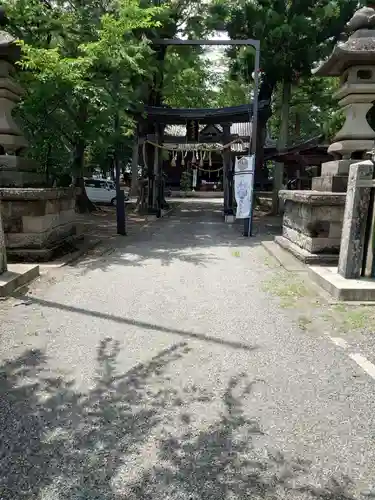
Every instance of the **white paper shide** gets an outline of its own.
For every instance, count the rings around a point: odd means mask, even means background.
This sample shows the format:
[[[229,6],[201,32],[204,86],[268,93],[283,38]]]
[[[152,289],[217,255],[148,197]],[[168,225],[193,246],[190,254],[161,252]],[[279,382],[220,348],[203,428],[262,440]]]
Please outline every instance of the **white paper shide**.
[[[252,209],[253,191],[254,162],[255,158],[254,155],[240,158],[236,157],[235,170],[235,195],[237,206],[236,219],[242,219],[249,218]]]

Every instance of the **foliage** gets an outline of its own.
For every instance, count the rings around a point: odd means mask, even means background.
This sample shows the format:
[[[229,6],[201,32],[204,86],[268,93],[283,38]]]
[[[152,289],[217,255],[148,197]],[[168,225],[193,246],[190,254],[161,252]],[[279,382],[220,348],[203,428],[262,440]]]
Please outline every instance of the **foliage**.
[[[322,134],[329,140],[339,128],[342,120],[334,94],[339,87],[339,83],[338,79],[320,78],[322,77],[306,77],[300,79],[293,87],[290,105],[289,122],[289,142],[293,142],[299,139],[305,139]],[[273,114],[269,123],[269,129],[273,137],[278,137],[280,126],[281,90],[279,85],[276,89],[273,102]]]
[[[192,183],[191,172],[192,171],[186,170],[181,174],[180,186],[181,190],[182,191],[186,192],[191,190]]]
[[[164,78],[163,93],[164,103],[172,107],[181,108],[205,108],[213,106],[214,95],[212,77],[212,65],[209,60],[205,59],[201,49],[186,47],[171,47],[166,56],[164,70]]]
[[[152,90],[159,94],[159,101],[174,107],[222,107],[247,103],[251,92],[254,50],[246,48],[229,50],[230,70],[227,74],[217,70],[217,63],[206,57],[203,49],[188,47],[169,48],[166,53],[153,50],[151,38],[181,36],[191,38],[205,37],[213,28],[224,27],[232,38],[255,38],[261,40],[261,92],[273,97],[274,116],[269,126],[275,135],[279,129],[280,83],[286,80],[293,82],[290,134],[307,136],[324,131],[331,136],[341,119],[331,95],[338,82],[310,77],[311,67],[328,54],[341,31],[357,6],[357,0],[239,0],[210,0],[206,2],[179,0],[68,0],[5,0],[4,4],[10,20],[9,31],[20,40],[23,56],[17,77],[26,90],[25,98],[17,110],[30,144],[29,154],[38,161],[49,183],[62,174],[71,172],[77,177],[99,168],[106,175],[112,170],[115,153],[119,157],[124,170],[131,154],[134,127],[133,112],[141,110],[144,103],[149,102]]]
[[[213,28],[223,24],[231,39],[256,39],[261,41],[260,67],[261,71],[259,99],[277,102],[273,109],[281,108],[277,98],[272,99],[280,84],[295,84],[303,79],[311,77],[311,68],[328,55],[358,5],[358,0],[293,0],[231,0],[214,0],[209,21]],[[246,78],[254,70],[254,50],[234,48],[227,53],[232,59],[232,73]],[[258,123],[257,136],[257,150],[262,152],[266,136],[266,130],[268,117],[264,116]],[[256,175],[262,171],[266,177],[268,173],[264,166],[264,157],[261,153],[257,155]],[[314,125],[314,120],[307,120],[310,126]],[[284,117],[288,106],[284,106]]]
[[[302,76],[310,75],[312,66],[318,61],[327,56],[337,38],[343,30],[345,24],[350,18],[357,6],[357,0],[321,0],[317,2],[313,0],[300,0],[292,2],[288,0],[236,0],[229,2],[225,0],[216,0],[212,8],[211,24],[220,23],[224,19],[225,26],[231,38],[249,38],[261,40],[261,66],[264,76],[274,84],[284,81],[294,81]],[[249,49],[242,57],[234,61],[234,69],[248,75],[253,71],[254,51]],[[237,50],[233,54],[237,54]]]
[[[72,0],[68,3],[58,0],[51,4],[33,0],[9,0],[5,6],[11,21],[10,29],[20,40],[23,56],[20,66],[24,71],[19,74],[21,82],[27,90],[27,95],[19,111],[32,145],[30,154],[39,160],[47,171],[47,166],[53,166],[55,175],[59,175],[64,167],[82,176],[87,149],[98,152],[108,163],[108,157],[122,137],[132,135],[134,125],[131,113],[137,103],[141,103],[143,82],[151,79],[154,69],[152,51],[148,40],[136,33],[160,26],[159,18],[163,12],[160,8],[150,7],[140,8],[137,0],[106,1],[100,5],[94,0],[84,1]],[[57,151],[65,151],[63,165],[56,161]],[[114,126],[117,115],[118,127]]]

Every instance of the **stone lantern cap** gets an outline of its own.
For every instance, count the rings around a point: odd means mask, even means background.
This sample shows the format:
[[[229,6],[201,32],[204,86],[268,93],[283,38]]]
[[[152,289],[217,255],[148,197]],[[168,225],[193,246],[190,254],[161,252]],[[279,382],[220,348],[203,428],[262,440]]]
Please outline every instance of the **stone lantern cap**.
[[[347,41],[338,43],[329,58],[312,72],[318,76],[326,76],[337,77],[342,75],[348,67],[362,65],[375,65],[375,8],[371,7],[363,7],[357,11],[347,25],[347,31],[350,35]]]
[[[0,6],[0,60],[5,60],[13,64],[19,60],[21,56],[21,50],[20,46],[16,42],[18,41],[14,37],[3,29],[8,25],[8,20],[4,8]]]

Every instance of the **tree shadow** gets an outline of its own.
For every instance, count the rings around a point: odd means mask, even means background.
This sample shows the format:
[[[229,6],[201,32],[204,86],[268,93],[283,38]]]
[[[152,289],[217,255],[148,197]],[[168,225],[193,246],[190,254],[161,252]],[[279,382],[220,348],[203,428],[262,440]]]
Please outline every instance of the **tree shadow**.
[[[221,396],[189,383],[175,388],[166,370],[191,351],[186,343],[180,343],[162,351],[146,363],[138,365],[121,375],[117,370],[118,343],[109,339],[100,342],[97,353],[97,373],[92,388],[83,394],[75,390],[74,381],[51,375],[45,354],[41,351],[29,351],[12,361],[5,362],[0,369],[0,427],[1,435],[0,458],[0,499],[5,500],[17,499],[34,500],[159,500],[167,498],[172,500],[287,499],[355,500],[350,493],[351,482],[346,478],[334,478],[322,489],[305,480],[312,465],[299,458],[287,458],[282,452],[269,452],[261,441],[265,433],[257,419],[249,417],[243,409],[244,401],[251,395],[253,386],[263,381],[250,381],[244,373],[231,378],[221,398],[223,414],[211,418],[211,426],[195,422],[194,404],[200,403],[200,414],[210,413],[211,402]],[[155,442],[157,454],[139,468],[135,467],[131,457],[135,455],[142,458],[142,451],[151,438]],[[122,469],[134,469],[131,478],[118,475]]]
[[[207,429],[199,430],[192,427],[186,432],[178,436],[170,435],[160,442],[157,464],[144,473],[142,477],[131,485],[127,498],[150,500],[174,499],[201,500],[225,500],[229,499],[246,500],[311,499],[332,500],[355,500],[350,491],[352,484],[348,477],[333,478],[323,487],[314,486],[307,478],[312,464],[299,457],[289,458],[279,451],[270,451],[256,441],[264,434],[257,420],[249,418],[245,415],[242,406],[243,399],[250,393],[255,382],[249,383],[246,374],[230,379],[223,398],[224,410],[220,419]]]
[[[176,390],[164,387],[166,367],[190,351],[186,343],[177,344],[161,352],[148,363],[138,365],[126,373],[119,376],[116,371],[116,359],[119,349],[118,343],[107,339],[99,345],[97,357],[97,374],[94,387],[86,394],[76,392],[72,381],[68,382],[58,377],[51,377],[47,368],[45,355],[40,351],[30,351],[13,361],[6,362],[1,368],[0,407],[1,450],[0,457],[0,496],[1,500],[55,498],[60,500],[91,499],[111,500],[115,498],[111,483],[112,478],[124,461],[124,457],[148,438],[152,429],[162,422],[167,408],[179,406],[181,397]]]
[[[92,253],[73,265],[83,273],[96,269],[107,271],[114,265],[137,267],[145,265],[147,261],[156,260],[163,266],[170,266],[175,260],[203,267],[218,259],[217,253],[209,250],[216,247],[229,247],[234,251],[259,245],[266,240],[272,240],[274,236],[281,233],[281,217],[268,217],[265,213],[255,212],[254,219],[254,237],[248,238],[243,236],[243,221],[237,221],[232,225],[224,224],[221,205],[210,204],[208,209],[206,204],[193,203],[195,204],[182,204],[171,217],[159,220],[146,227],[143,231],[128,237],[119,237],[111,240],[111,247],[108,246],[107,255],[100,254],[98,258]],[[163,236],[167,225],[167,236]]]

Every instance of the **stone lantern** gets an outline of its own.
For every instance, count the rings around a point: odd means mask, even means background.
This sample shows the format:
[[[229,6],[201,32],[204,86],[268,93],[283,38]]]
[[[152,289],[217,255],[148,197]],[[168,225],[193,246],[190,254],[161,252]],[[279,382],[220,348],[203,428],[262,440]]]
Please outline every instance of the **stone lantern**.
[[[319,76],[340,77],[341,86],[336,95],[345,117],[345,123],[328,149],[334,160],[322,164],[321,176],[313,179],[311,191],[280,191],[280,197],[285,201],[283,225],[283,236],[277,238],[277,242],[305,262],[324,263],[337,263],[340,248],[341,234],[349,170],[351,164],[365,157],[366,153],[374,147],[375,132],[367,121],[367,116],[375,100],[375,8],[365,7],[356,12],[347,25],[348,39],[337,44],[331,55],[314,73]]]
[[[22,132],[15,122],[12,116],[12,109],[21,98],[23,91],[19,84],[14,80],[15,64],[21,57],[20,48],[15,39],[7,31],[0,30],[0,200],[6,249],[8,256],[21,260],[48,260],[65,241],[74,237],[76,233],[75,218],[75,188],[50,188],[43,186],[43,176],[38,169],[38,165],[25,156],[28,144]],[[4,27],[6,23],[4,11],[0,8],[0,26]]]

